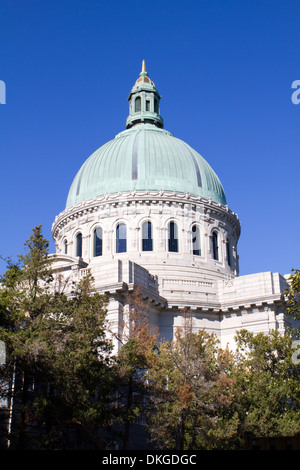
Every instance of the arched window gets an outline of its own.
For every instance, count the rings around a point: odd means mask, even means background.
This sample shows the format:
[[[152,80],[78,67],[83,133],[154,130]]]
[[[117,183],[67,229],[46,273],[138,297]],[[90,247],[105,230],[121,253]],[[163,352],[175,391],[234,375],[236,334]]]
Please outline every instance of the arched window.
[[[93,257],[102,256],[102,228],[99,227],[94,230],[93,249]]]
[[[230,267],[231,265],[231,255],[230,244],[228,240],[227,239],[226,246],[227,262]]]
[[[199,228],[195,223],[192,227],[192,245],[193,255],[201,256],[201,249],[200,230]]]
[[[76,237],[76,256],[81,257],[82,257],[82,234],[80,233],[78,233]]]
[[[127,251],[127,244],[126,229],[126,225],[122,223],[117,226],[116,233],[116,252],[118,253],[122,253]]]
[[[67,240],[65,240],[64,243],[64,254],[67,254],[68,248]]]
[[[146,100],[146,111],[150,111],[150,100]]]
[[[168,229],[168,250],[171,252],[178,252],[178,230],[177,226],[175,222],[171,221],[169,224]]]
[[[212,237],[212,243],[213,253],[213,257],[215,260],[219,260],[219,251],[218,238],[218,234],[217,232],[213,232]]]
[[[153,251],[153,247],[152,230],[152,223],[149,221],[145,222],[144,222],[142,226],[142,250],[145,251]]]
[[[135,100],[135,112],[140,112],[141,110],[141,98],[139,97],[138,96]]]

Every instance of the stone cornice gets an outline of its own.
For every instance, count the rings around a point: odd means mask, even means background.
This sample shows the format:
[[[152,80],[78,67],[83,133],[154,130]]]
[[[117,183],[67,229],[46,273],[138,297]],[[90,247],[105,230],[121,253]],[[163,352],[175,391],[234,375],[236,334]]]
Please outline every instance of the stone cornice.
[[[162,202],[172,204],[181,204],[183,205],[190,204],[198,206],[204,206],[204,212],[207,216],[218,217],[226,220],[234,226],[239,236],[240,232],[240,223],[237,215],[227,207],[210,199],[206,199],[198,196],[194,196],[188,193],[181,193],[165,191],[136,191],[134,190],[129,192],[124,193],[106,194],[102,196],[88,200],[83,201],[62,211],[55,219],[52,226],[52,232],[54,239],[57,235],[59,230],[70,221],[91,213],[95,212],[101,207],[107,205],[122,206],[137,202],[148,203],[155,203]]]
[[[277,295],[269,296],[263,296],[258,299],[245,299],[244,301],[234,302],[200,302],[197,305],[197,301],[191,301],[190,303],[182,301],[174,300],[168,300],[168,310],[177,309],[183,310],[188,309],[191,311],[204,312],[208,312],[221,313],[225,315],[239,314],[243,310],[251,312],[255,309],[267,309],[270,307],[278,306],[284,309],[285,303],[281,293]]]

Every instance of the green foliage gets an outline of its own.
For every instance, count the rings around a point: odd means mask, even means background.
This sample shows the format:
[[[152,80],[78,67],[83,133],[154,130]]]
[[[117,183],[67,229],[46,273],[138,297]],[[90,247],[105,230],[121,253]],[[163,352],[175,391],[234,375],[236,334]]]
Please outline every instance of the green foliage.
[[[133,424],[144,414],[148,403],[147,396],[148,392],[147,379],[147,373],[155,360],[157,347],[157,331],[149,328],[147,315],[149,310],[149,305],[143,298],[139,287],[134,292],[130,293],[126,296],[126,302],[125,307],[128,307],[127,313],[124,317],[123,328],[123,332],[118,338],[122,346],[117,356],[118,380],[116,391],[118,395],[118,404],[116,407],[116,418],[115,423],[121,427],[121,444],[124,450],[128,449],[131,436],[131,429]]]
[[[21,300],[21,293],[17,287],[19,283],[21,276],[21,270],[19,264],[13,264],[10,259],[7,262],[7,270],[4,275],[0,277],[1,288],[0,289],[0,326],[7,327],[5,328],[13,327],[18,320],[19,316],[19,307]]]
[[[14,367],[16,380],[22,379],[19,386],[14,389],[14,411],[19,417],[12,436],[12,442],[18,449],[34,445],[28,441],[32,420],[40,431],[38,441],[33,444],[42,448],[59,448],[63,446],[81,446],[83,441],[78,439],[79,434],[87,436],[87,431],[93,430],[92,435],[96,436],[100,424],[104,427],[109,421],[109,408],[112,377],[114,373],[111,356],[112,346],[106,335],[106,311],[107,299],[93,290],[93,280],[90,275],[81,279],[70,296],[54,291],[54,276],[51,265],[53,259],[48,256],[48,242],[42,237],[40,225],[34,229],[33,233],[25,245],[27,252],[16,265],[9,263],[8,268],[1,280],[0,299],[1,324],[0,339],[5,342],[8,358],[4,373]],[[67,441],[76,429],[77,443]],[[35,393],[29,392],[34,383]]]
[[[240,423],[239,427],[242,434],[250,432],[257,436],[292,436],[300,433],[300,372],[299,367],[292,362],[292,340],[289,334],[282,335],[276,330],[267,335],[262,333],[254,334],[243,329],[237,335],[237,341],[238,347],[235,364],[235,399],[232,408],[238,413]]]
[[[288,287],[285,292],[286,296],[287,308],[286,316],[289,321],[288,330],[295,338],[300,338],[300,292],[300,270],[293,269],[291,275],[288,280]]]
[[[149,371],[148,379],[152,386],[152,398],[155,411],[149,414],[149,423],[153,440],[157,441],[162,449],[190,450],[203,448],[214,448],[216,445],[218,433],[224,438],[224,432],[218,429],[218,416],[220,409],[230,403],[231,383],[224,371],[224,365],[227,361],[220,357],[216,338],[202,330],[193,334],[189,318],[187,316],[184,328],[177,331],[175,341],[162,343],[159,352],[155,366]]]
[[[148,377],[152,386],[152,409],[149,415],[149,422],[152,438],[157,441],[160,448],[192,450],[203,449],[244,449],[247,432],[257,437],[294,436],[300,433],[300,372],[299,365],[294,363],[293,358],[292,340],[289,334],[282,335],[277,330],[266,334],[261,333],[255,334],[242,329],[236,334],[237,349],[235,353],[219,349],[214,336],[201,331],[193,333],[191,328],[185,328],[177,332],[175,342],[162,342],[156,363],[149,372]]]
[[[67,295],[56,288],[56,277],[52,267],[53,258],[48,255],[48,242],[42,236],[41,226],[37,226],[25,246],[25,255],[20,256],[17,264],[8,259],[6,272],[0,277],[0,340],[4,342],[7,350],[7,362],[0,370],[0,398],[14,399],[14,420],[10,440],[14,449],[56,449],[103,448],[107,437],[120,440],[125,450],[129,447],[132,426],[142,415],[147,417],[147,425],[153,442],[162,450],[244,449],[246,433],[251,433],[255,436],[293,436],[300,433],[300,367],[293,359],[294,351],[291,334],[299,333],[294,322],[286,335],[275,331],[255,334],[241,329],[236,335],[237,350],[233,353],[227,349],[221,349],[215,336],[201,329],[195,334],[191,317],[187,314],[183,315],[183,326],[176,331],[174,341],[159,342],[158,332],[149,328],[148,316],[151,308],[138,289],[125,298],[122,334],[117,338],[121,347],[115,358],[112,354],[112,346],[106,321],[107,298],[95,292],[92,275],[84,276]],[[300,270],[295,270],[289,281],[289,287],[286,292],[288,317],[297,322],[300,318]],[[13,377],[14,389],[9,386]]]

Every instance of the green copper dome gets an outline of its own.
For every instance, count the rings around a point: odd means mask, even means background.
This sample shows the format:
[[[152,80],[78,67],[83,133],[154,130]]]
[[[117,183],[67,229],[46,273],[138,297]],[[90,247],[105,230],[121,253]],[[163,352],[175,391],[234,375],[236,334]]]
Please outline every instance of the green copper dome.
[[[141,80],[135,84],[129,96],[130,106],[130,114],[127,120],[127,129],[95,151],[84,163],[73,181],[68,195],[66,207],[72,206],[84,200],[88,200],[102,195],[137,190],[160,190],[174,192],[185,193],[206,198],[225,205],[226,200],[223,188],[216,174],[202,156],[183,141],[175,137],[169,132],[163,129],[163,122],[160,116],[158,105],[160,97],[153,83],[148,79],[143,86],[144,79],[148,77],[144,64],[140,75]],[[135,100],[139,99],[138,107],[135,107]]]

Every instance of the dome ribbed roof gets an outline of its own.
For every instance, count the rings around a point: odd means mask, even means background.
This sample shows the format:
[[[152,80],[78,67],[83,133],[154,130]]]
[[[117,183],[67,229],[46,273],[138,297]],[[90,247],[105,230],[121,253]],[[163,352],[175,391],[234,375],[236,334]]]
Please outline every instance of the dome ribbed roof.
[[[173,192],[188,193],[206,198],[225,205],[226,200],[223,188],[216,174],[202,156],[183,141],[175,137],[171,133],[152,124],[138,124],[124,131],[95,151],[85,162],[75,177],[70,189],[66,206],[69,207],[82,201],[87,200],[110,193],[127,192],[133,190],[161,190]]]

